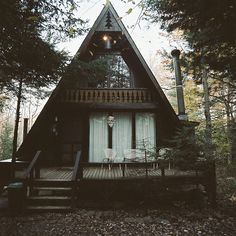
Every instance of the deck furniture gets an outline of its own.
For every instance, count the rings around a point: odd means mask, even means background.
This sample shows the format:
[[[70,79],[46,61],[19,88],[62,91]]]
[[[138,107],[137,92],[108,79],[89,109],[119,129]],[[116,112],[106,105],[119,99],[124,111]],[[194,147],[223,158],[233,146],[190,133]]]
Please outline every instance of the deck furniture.
[[[116,151],[114,149],[110,148],[105,148],[107,149],[104,149],[105,158],[103,159],[103,163],[109,163],[108,168],[109,166],[109,170],[111,169],[112,165],[112,163],[114,163],[116,156]],[[103,165],[102,166],[103,168]]]
[[[126,149],[124,152],[124,162],[145,162],[145,151],[138,149]]]

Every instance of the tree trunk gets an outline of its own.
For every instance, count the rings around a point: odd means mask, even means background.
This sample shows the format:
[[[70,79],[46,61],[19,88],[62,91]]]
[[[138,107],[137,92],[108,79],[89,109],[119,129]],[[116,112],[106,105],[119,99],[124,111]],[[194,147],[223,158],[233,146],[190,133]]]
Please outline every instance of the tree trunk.
[[[209,89],[208,85],[207,76],[207,71],[203,60],[202,62],[202,79],[204,95],[204,111],[206,122],[205,134],[206,144],[206,154],[208,158],[212,156],[212,126],[210,108]]]
[[[236,125],[234,113],[234,102],[233,104],[234,96],[234,92],[232,87],[232,83],[230,80],[227,85],[227,103],[225,107],[226,107],[227,123],[227,133],[229,145],[230,147],[230,151],[228,160],[228,164],[231,164],[233,161],[235,164],[236,160]]]
[[[232,162],[235,163],[236,163],[236,122],[234,121],[232,121],[231,124],[231,135],[232,139],[231,144],[232,142],[231,148],[231,152]]]
[[[22,90],[23,78],[21,77],[19,81],[19,85],[17,97],[17,104],[15,118],[14,132],[13,141],[12,161],[12,176],[14,179],[15,175],[15,169],[16,155],[17,147],[18,135],[18,131],[20,115],[20,109],[22,94]]]

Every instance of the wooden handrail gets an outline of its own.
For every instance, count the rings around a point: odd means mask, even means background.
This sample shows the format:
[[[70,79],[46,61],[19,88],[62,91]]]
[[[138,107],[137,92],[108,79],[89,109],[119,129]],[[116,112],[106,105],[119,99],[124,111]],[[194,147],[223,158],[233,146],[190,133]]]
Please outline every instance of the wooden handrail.
[[[38,159],[41,153],[41,150],[38,150],[35,155],[33,159],[27,169],[24,175],[24,178],[27,179],[31,174],[33,169],[34,169]]]
[[[77,181],[78,173],[80,166],[80,160],[81,154],[81,150],[79,150],[76,155],[76,158],[74,168],[72,175],[72,185],[73,183],[72,190],[72,196],[71,201],[72,199],[71,203],[72,207],[75,207],[75,199],[76,193]]]
[[[72,177],[72,181],[76,181],[77,179],[79,167],[80,160],[81,154],[81,150],[79,150],[76,155],[76,158],[73,172]]]

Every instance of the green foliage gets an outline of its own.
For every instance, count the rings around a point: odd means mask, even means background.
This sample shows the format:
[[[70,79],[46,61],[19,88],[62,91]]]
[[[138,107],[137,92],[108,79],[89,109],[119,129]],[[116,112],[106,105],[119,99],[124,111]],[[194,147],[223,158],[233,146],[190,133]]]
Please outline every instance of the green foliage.
[[[227,76],[235,79],[236,57],[236,42],[235,31],[236,13],[235,15],[236,3],[234,0],[223,1],[205,0],[190,1],[176,0],[144,0],[146,11],[150,14],[146,18],[153,22],[161,22],[162,28],[168,31],[180,30],[183,31],[185,39],[189,42],[190,47],[193,49],[195,54],[202,54],[204,48],[204,56],[206,60],[206,63],[210,65],[211,69],[217,70],[224,73]]]
[[[84,22],[80,19],[75,17],[75,10],[77,6],[73,0],[61,0],[63,1],[50,0],[46,1],[42,0],[24,0],[20,1],[12,0],[0,2],[0,66],[0,75],[5,75],[0,77],[0,86],[1,92],[8,93],[12,96],[17,97],[16,117],[15,122],[13,144],[13,162],[16,153],[17,145],[18,126],[20,114],[20,105],[25,92],[26,87],[28,92],[37,89],[41,91],[43,87],[48,87],[59,79],[64,70],[68,59],[66,54],[55,50],[55,41],[63,40],[63,36],[74,36],[76,33],[81,34],[84,30]]]
[[[58,80],[63,72],[68,60],[67,55],[63,52],[56,51],[54,45],[56,40],[63,40],[63,37],[72,37],[71,32],[73,27],[74,36],[83,33],[85,24],[81,19],[75,16],[76,9],[78,8],[77,4],[72,0],[54,1],[56,0],[42,1],[44,0],[30,1],[24,0],[22,1],[11,0],[0,2],[0,52],[0,88],[17,94],[18,88],[18,80],[23,78],[23,83],[27,85],[36,88],[48,86]]]
[[[114,55],[103,55],[96,59],[92,60],[88,62],[79,60],[74,60],[70,66],[70,67],[66,74],[67,78],[67,83],[71,83],[71,86],[75,86],[76,83],[79,86],[85,87],[100,88],[110,88],[108,87],[117,88],[126,88],[130,87],[130,75],[128,67],[120,56]]]
[[[11,158],[12,148],[13,129],[13,128],[10,124],[6,122],[2,127],[0,138],[0,160],[8,159]]]
[[[69,68],[66,74],[67,83],[71,85],[72,87],[77,86],[94,87],[98,86],[96,85],[104,81],[107,74],[107,60],[105,59],[96,59],[98,60],[94,60],[87,62],[79,60],[74,60],[69,67]]]
[[[196,161],[201,154],[201,149],[199,143],[197,143],[196,138],[194,134],[193,129],[192,127],[187,127],[183,126],[182,128],[177,129],[175,135],[169,140],[167,140],[168,144],[172,147],[168,153],[168,158],[172,160],[176,163],[187,162],[192,162]]]

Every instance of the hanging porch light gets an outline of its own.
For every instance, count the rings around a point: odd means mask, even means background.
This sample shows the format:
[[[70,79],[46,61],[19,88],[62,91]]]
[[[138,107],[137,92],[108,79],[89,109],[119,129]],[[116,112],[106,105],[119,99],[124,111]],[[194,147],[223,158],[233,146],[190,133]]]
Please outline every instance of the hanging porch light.
[[[104,48],[107,49],[111,49],[112,48],[112,44],[111,40],[112,42],[112,37],[110,35],[106,34],[104,34],[102,38],[104,42]]]
[[[107,124],[110,125],[108,126],[112,128],[115,122],[115,117],[111,115],[110,114],[107,118]]]

